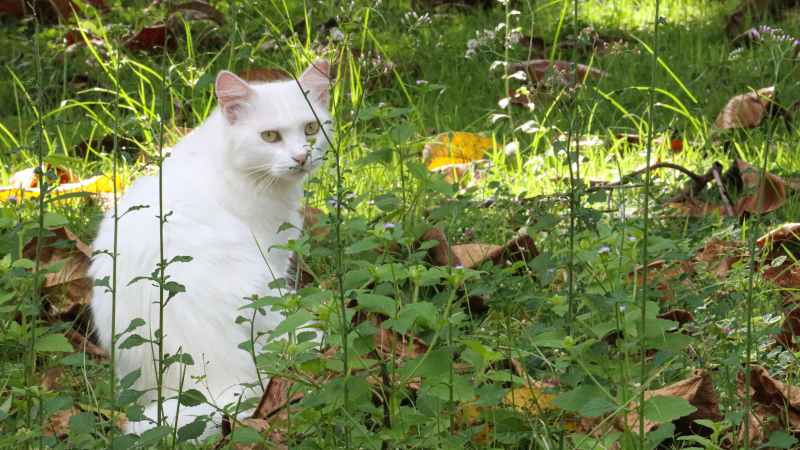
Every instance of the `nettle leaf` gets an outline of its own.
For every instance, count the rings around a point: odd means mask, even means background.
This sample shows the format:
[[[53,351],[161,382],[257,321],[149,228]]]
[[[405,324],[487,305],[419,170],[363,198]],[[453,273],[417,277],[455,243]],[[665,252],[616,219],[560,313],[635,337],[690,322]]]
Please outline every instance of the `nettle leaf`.
[[[140,327],[146,324],[146,322],[141,318],[136,318],[132,320],[131,321],[125,331],[117,335],[117,339],[118,338],[124,334],[128,333],[139,327]]]
[[[398,372],[405,377],[444,377],[449,376],[449,370],[452,368],[453,356],[458,347],[456,346],[447,346],[418,356],[401,367]]]
[[[799,443],[798,439],[786,433],[779,431],[777,431],[772,433],[768,442],[758,447],[759,450],[768,448],[789,449],[793,448],[795,444]]]
[[[236,429],[232,434],[232,442],[235,442],[243,444],[250,444],[263,443],[264,439],[257,430],[249,427]]]
[[[306,310],[301,310],[288,317],[275,328],[270,334],[266,342],[268,342],[279,336],[283,335],[300,327],[313,320],[314,316],[312,313]]]
[[[344,252],[347,254],[353,254],[374,249],[380,245],[380,240],[375,237],[366,237],[366,238],[356,243],[350,247]]]
[[[599,417],[606,413],[614,411],[619,407],[606,397],[602,397],[597,397],[590,400],[579,410],[579,414],[586,417],[593,418]]]
[[[646,419],[657,423],[664,423],[673,421],[697,411],[697,408],[693,406],[685,399],[681,397],[655,396],[650,398],[645,402],[644,409],[644,414]]]
[[[95,430],[95,417],[94,413],[88,412],[80,412],[69,417],[69,429],[77,433],[93,433]]]
[[[145,343],[149,343],[151,341],[140,336],[135,334],[129,336],[117,347],[120,349],[127,349],[134,348]]]
[[[394,149],[387,147],[374,151],[356,161],[356,165],[366,166],[366,165],[378,163],[387,166],[393,162]]]
[[[671,423],[661,424],[657,430],[646,433],[646,437],[651,444],[651,449],[655,449],[660,444],[667,439],[674,437],[675,425]]]
[[[193,260],[193,257],[189,256],[176,256],[168,263],[170,264],[178,262],[184,263],[189,262]]]
[[[437,310],[436,306],[428,302],[417,302],[403,307],[400,311],[396,319],[390,319],[382,323],[382,326],[393,329],[401,334],[405,334],[417,320],[428,323],[436,322]]]
[[[579,411],[587,405],[592,399],[600,397],[606,397],[606,395],[598,385],[581,385],[574,389],[564,393],[551,400],[551,403],[566,411]]]
[[[192,406],[197,406],[203,404],[207,401],[205,397],[199,390],[195,389],[190,389],[183,392],[180,396],[180,404],[191,407]]]
[[[135,382],[137,380],[141,377],[141,369],[137,369],[124,376],[120,381],[120,387],[124,390],[129,389]]]
[[[63,216],[59,214],[52,212],[46,212],[43,219],[44,227],[49,228],[57,227],[69,224],[68,223],[67,219]]]
[[[395,300],[385,296],[372,294],[359,294],[357,297],[359,307],[364,311],[379,312],[390,316],[394,316],[397,307],[397,303]]]
[[[71,396],[64,393],[61,393],[55,397],[49,398],[45,398],[42,403],[42,405],[47,414],[51,414],[68,410],[72,408],[73,404],[73,400]]]
[[[137,401],[145,392],[131,389],[127,389],[129,390],[124,390],[119,393],[115,401],[116,406],[123,406],[131,404]]]
[[[388,135],[392,141],[398,144],[403,144],[415,135],[416,131],[416,127],[412,124],[408,122],[402,122],[389,130]]]
[[[183,285],[173,281],[170,281],[163,284],[163,289],[169,293],[167,300],[169,300],[179,293],[187,291]]]
[[[58,333],[47,335],[35,341],[34,347],[36,351],[47,352],[73,352],[74,350],[65,335]]]
[[[207,425],[207,420],[201,418],[197,418],[192,422],[179,428],[177,434],[177,438],[178,442],[183,442],[200,437],[206,429]]]
[[[138,445],[144,448],[148,445],[156,443],[161,441],[172,433],[172,427],[168,426],[160,426],[145,431],[142,433],[138,442]]]
[[[475,390],[473,385],[461,375],[453,374],[452,383],[452,390],[453,400],[460,402],[469,401],[475,399]],[[446,400],[450,400],[450,387],[441,380],[437,379],[433,383],[428,390],[426,394]],[[428,378],[422,382],[423,387],[430,382],[431,378]]]

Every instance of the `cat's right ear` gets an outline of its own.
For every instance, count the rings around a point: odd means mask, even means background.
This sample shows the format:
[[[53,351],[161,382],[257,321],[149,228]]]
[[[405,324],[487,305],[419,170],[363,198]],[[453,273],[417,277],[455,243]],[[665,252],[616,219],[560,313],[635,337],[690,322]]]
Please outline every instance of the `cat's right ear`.
[[[242,117],[243,112],[247,106],[257,95],[256,91],[251,88],[247,83],[233,73],[223,70],[218,75],[215,86],[215,92],[223,115],[231,125]]]

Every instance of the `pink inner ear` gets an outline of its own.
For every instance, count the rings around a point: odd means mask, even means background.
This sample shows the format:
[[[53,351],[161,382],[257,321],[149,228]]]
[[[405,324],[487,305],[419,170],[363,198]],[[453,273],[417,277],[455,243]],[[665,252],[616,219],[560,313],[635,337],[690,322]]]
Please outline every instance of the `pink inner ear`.
[[[312,101],[327,107],[329,99],[328,89],[330,85],[329,73],[330,67],[328,61],[316,61],[303,73],[299,79],[300,86],[304,91],[308,91],[308,98]]]
[[[231,72],[222,71],[218,77],[216,82],[215,91],[223,114],[231,124],[235,123],[241,116],[242,112],[250,101],[258,94],[245,82]]]

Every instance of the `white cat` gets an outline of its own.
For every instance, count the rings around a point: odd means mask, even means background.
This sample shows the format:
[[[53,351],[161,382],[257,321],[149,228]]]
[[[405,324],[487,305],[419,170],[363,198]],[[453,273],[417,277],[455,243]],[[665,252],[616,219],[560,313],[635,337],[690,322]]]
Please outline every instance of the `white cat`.
[[[192,256],[191,262],[169,264],[166,270],[169,280],[184,285],[186,291],[173,297],[163,311],[164,353],[173,355],[181,351],[192,356],[195,364],[187,367],[182,389],[197,389],[219,408],[243,398],[262,395],[262,388],[245,389],[240,385],[259,381],[251,355],[237,346],[251,338],[250,323],[236,324],[236,317],[248,314],[240,309],[251,295],[280,295],[267,284],[288,274],[290,253],[269,248],[299,236],[302,224],[298,209],[303,193],[302,183],[310,172],[319,167],[333,130],[328,110],[329,64],[318,60],[295,81],[250,85],[226,70],[219,74],[215,87],[220,107],[196,130],[176,145],[163,165],[163,210],[166,217],[163,243],[166,262],[177,256]],[[134,206],[145,205],[149,208],[130,211],[118,221],[116,333],[122,333],[136,317],[147,323],[133,332],[151,340],[159,326],[159,290],[150,279],[127,284],[136,277],[152,275],[159,261],[159,178],[147,176],[134,183],[118,206],[120,216]],[[156,418],[156,347],[148,344],[116,351],[116,372],[118,379],[139,368],[142,374],[132,388],[147,391],[139,400],[147,417]],[[111,348],[112,297],[105,287],[95,287],[91,308],[95,329],[104,348]],[[114,239],[113,209],[102,221],[93,249],[112,252]],[[112,275],[112,258],[107,254],[96,255],[88,275],[98,280]],[[179,364],[172,364],[163,379],[163,396],[174,397],[180,385]],[[272,331],[285,317],[269,310],[266,316],[256,315],[255,333]],[[180,411],[178,427],[193,421],[195,415],[207,414],[215,409],[205,405]],[[177,401],[166,401],[163,409],[169,424],[174,424]],[[133,423],[128,431],[140,432],[155,425],[145,421]],[[277,232],[284,222],[298,227]],[[257,352],[263,345],[263,338],[254,345]],[[206,376],[200,384],[190,377]]]

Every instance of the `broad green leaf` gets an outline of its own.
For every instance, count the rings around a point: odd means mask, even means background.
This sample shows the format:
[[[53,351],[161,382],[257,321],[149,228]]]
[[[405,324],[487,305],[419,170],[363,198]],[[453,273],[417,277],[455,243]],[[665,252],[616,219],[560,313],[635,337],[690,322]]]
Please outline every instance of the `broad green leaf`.
[[[375,237],[367,237],[357,242],[350,247],[344,252],[347,254],[353,254],[374,249],[380,245],[380,240]]]
[[[183,392],[180,396],[180,404],[191,407],[192,406],[197,406],[206,402],[206,398],[199,390],[195,389],[190,389]]]
[[[67,219],[61,215],[53,212],[46,212],[44,216],[44,227],[49,228],[57,227],[62,226],[68,224]]]
[[[233,433],[233,442],[244,444],[253,444],[260,443],[264,442],[264,439],[257,430],[249,427],[245,427],[243,428],[237,428]]]
[[[654,449],[661,443],[665,440],[673,437],[675,430],[675,425],[671,423],[665,423],[660,426],[657,430],[646,433],[646,437],[650,443],[650,448]]]
[[[125,339],[118,347],[120,349],[126,349],[133,348],[146,343],[150,342],[149,340],[145,339],[138,335],[132,334]]]
[[[775,448],[780,449],[792,449],[799,442],[798,439],[786,433],[779,431],[771,433],[769,441],[758,448],[759,449]]]
[[[288,317],[276,327],[274,331],[271,332],[267,340],[269,342],[275,338],[297,329],[313,319],[314,315],[310,312],[306,310],[301,310]]]
[[[138,445],[144,448],[148,445],[150,445],[161,441],[172,433],[172,427],[168,426],[160,426],[145,431],[142,433],[138,442]]]
[[[359,294],[357,297],[358,305],[362,310],[372,312],[379,312],[390,316],[394,316],[397,303],[394,299],[380,295],[370,294]]]
[[[416,133],[416,129],[414,125],[408,122],[403,122],[390,129],[388,135],[392,141],[398,144],[402,144],[409,140]]]
[[[697,411],[697,408],[693,406],[685,399],[681,397],[661,396],[655,396],[650,398],[645,402],[644,409],[644,414],[646,419],[657,423],[665,423],[673,421]]]
[[[95,430],[95,415],[91,412],[80,412],[69,417],[69,429],[77,433],[93,433]]]
[[[59,333],[55,333],[53,334],[47,335],[37,340],[34,345],[35,351],[50,352],[73,352],[74,350],[72,346],[64,335]]]
[[[579,414],[586,417],[593,418],[599,417],[606,413],[614,411],[619,407],[611,401],[605,396],[601,396],[590,399],[579,411]]]
[[[207,421],[200,418],[196,418],[193,422],[189,423],[178,429],[177,436],[178,442],[182,442],[197,438],[201,436],[205,430],[207,425]]]
[[[135,382],[137,380],[141,377],[141,367],[129,373],[123,377],[120,381],[120,385],[121,389],[125,390],[130,388]]]
[[[600,397],[606,397],[606,395],[597,385],[581,385],[570,391],[564,393],[551,400],[551,404],[555,405],[564,410],[569,411],[578,411],[585,407],[592,399]]]

